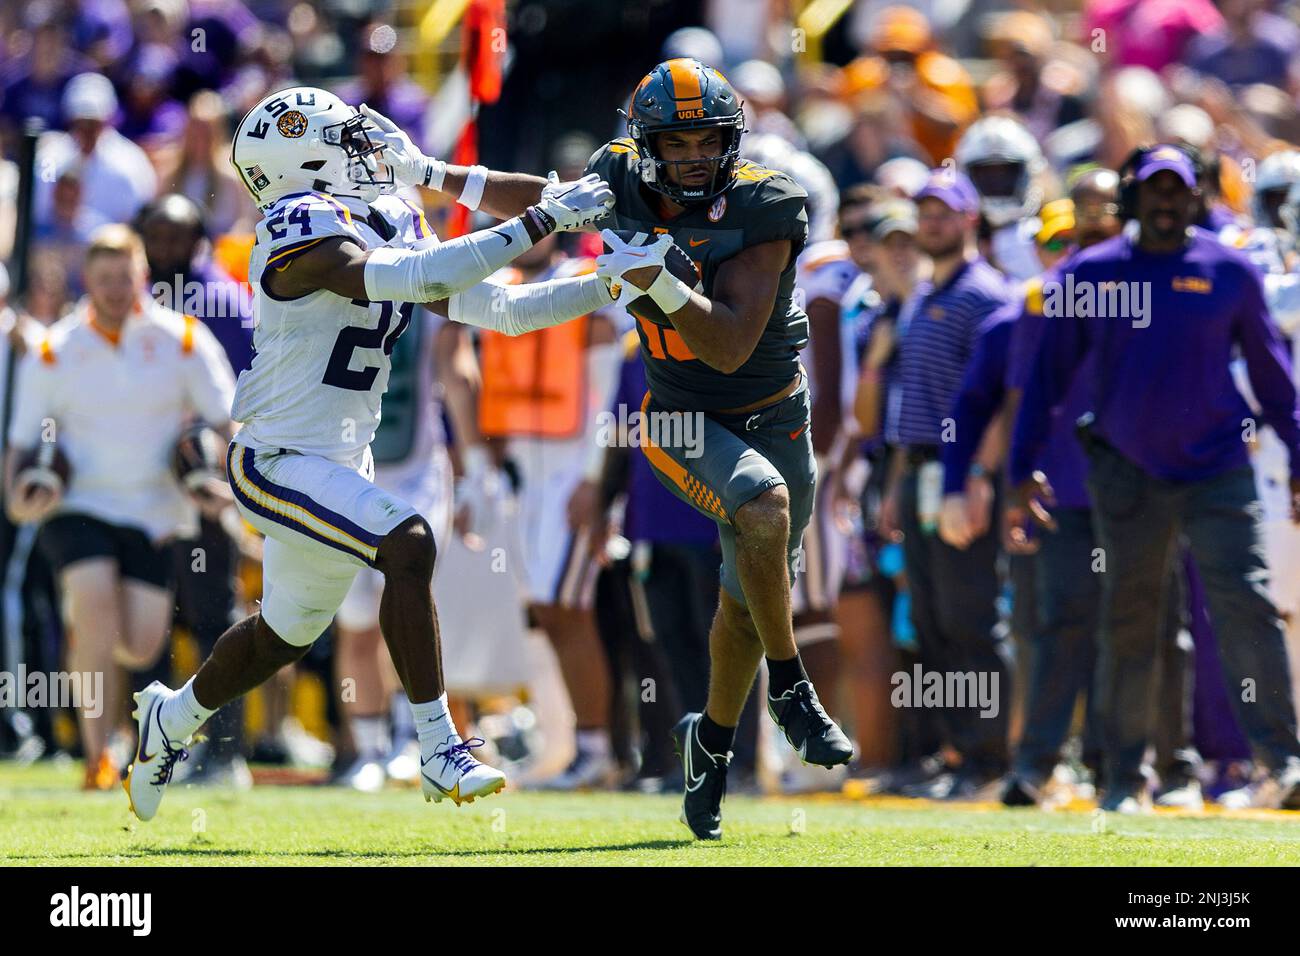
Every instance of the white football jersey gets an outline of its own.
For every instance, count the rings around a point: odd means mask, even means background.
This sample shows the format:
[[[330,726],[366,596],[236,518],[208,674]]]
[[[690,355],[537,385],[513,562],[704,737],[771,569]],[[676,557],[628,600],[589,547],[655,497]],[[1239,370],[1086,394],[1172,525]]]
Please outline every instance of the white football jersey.
[[[250,258],[249,281],[254,288],[255,354],[251,366],[239,376],[231,419],[244,423],[237,440],[253,447],[279,447],[344,462],[354,461],[370,443],[379,424],[381,399],[388,385],[393,347],[411,322],[418,304],[348,299],[323,289],[288,301],[270,294],[263,281],[269,269],[283,270],[295,258],[329,237],[348,237],[366,250],[383,246],[418,250],[439,242],[418,207],[396,196],[382,196],[369,206],[360,199],[311,192],[287,196],[270,205],[256,229],[256,241]]]

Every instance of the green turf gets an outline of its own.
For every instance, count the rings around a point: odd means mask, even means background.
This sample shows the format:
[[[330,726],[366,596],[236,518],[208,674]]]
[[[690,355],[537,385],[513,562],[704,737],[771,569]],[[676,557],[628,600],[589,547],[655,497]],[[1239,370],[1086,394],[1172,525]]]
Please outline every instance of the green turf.
[[[464,807],[426,804],[415,791],[396,790],[374,795],[314,787],[263,787],[241,795],[176,786],[151,824],[134,822],[121,792],[86,795],[76,791],[77,771],[44,765],[26,771],[0,763],[0,863],[24,865],[280,865],[284,864],[737,865],[813,864],[926,865],[1300,865],[1300,815],[1096,817],[1093,813],[951,807],[839,798],[773,799],[730,797],[725,807],[726,838],[720,843],[694,843],[677,819],[677,799],[634,795],[505,793]]]

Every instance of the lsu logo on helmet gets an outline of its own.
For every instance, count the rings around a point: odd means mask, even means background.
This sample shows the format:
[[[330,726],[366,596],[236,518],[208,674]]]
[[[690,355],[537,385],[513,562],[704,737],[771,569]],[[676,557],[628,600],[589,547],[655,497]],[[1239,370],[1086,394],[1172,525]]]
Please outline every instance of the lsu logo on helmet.
[[[303,113],[297,110],[290,110],[282,115],[277,121],[277,129],[281,135],[290,138],[300,138],[307,132],[308,122]]]

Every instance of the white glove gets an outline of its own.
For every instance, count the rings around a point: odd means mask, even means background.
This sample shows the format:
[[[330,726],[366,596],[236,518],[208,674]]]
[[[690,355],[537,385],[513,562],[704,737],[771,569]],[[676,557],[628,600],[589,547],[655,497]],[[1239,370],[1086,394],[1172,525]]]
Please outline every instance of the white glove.
[[[609,185],[594,172],[574,181],[560,182],[556,171],[551,171],[538,203],[530,207],[544,218],[552,231],[576,231],[607,215],[614,205],[614,197]]]
[[[665,260],[668,251],[673,245],[673,238],[668,233],[660,234],[654,243],[642,246],[633,245],[625,242],[611,230],[605,228],[601,233],[602,239],[612,249],[596,258],[597,274],[610,282],[611,294],[621,305],[628,296],[635,297],[645,294],[645,290],[623,280],[623,274],[631,270],[656,266],[666,269]]]
[[[446,164],[440,160],[426,156],[394,122],[363,103],[359,110],[378,131],[376,138],[384,145],[383,160],[393,171],[395,181],[410,186],[423,186],[437,190],[441,188],[445,176]]]

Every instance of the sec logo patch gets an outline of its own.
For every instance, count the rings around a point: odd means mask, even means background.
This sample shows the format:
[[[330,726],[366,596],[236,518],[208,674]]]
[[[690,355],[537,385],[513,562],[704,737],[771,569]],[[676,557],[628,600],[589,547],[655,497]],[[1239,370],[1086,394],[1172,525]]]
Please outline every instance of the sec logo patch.
[[[707,214],[709,220],[713,222],[719,221],[725,214],[727,206],[727,201],[725,195],[719,197],[710,207]]]
[[[284,113],[277,121],[277,130],[284,136],[288,138],[298,138],[304,135],[307,130],[308,122],[304,114],[296,110],[291,110]]]

